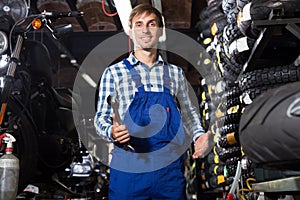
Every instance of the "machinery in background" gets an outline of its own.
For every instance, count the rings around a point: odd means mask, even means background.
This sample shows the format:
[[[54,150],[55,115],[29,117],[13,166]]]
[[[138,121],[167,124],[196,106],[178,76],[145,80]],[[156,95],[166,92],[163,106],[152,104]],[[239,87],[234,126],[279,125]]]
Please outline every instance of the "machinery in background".
[[[18,188],[19,198],[37,193],[36,187],[25,187],[29,184],[39,184],[39,192],[47,191],[45,198],[54,198],[54,196],[71,197],[89,197],[95,199],[106,199],[108,182],[107,173],[107,168],[93,158],[83,145],[75,125],[79,127],[84,127],[87,120],[81,116],[75,119],[71,109],[77,109],[81,98],[68,88],[53,88],[52,83],[52,70],[51,61],[47,47],[39,41],[29,39],[28,34],[33,31],[47,30],[54,39],[58,38],[61,33],[68,30],[67,26],[53,27],[52,22],[64,17],[77,17],[83,14],[79,12],[51,12],[45,11],[39,14],[30,14],[26,2],[21,0],[3,1],[0,4],[1,9],[0,16],[0,59],[1,99],[0,126],[1,134],[6,133],[12,135],[16,140],[13,153],[20,161],[20,171]],[[1,155],[5,150],[5,143],[0,148]],[[47,185],[43,186],[46,181]]]

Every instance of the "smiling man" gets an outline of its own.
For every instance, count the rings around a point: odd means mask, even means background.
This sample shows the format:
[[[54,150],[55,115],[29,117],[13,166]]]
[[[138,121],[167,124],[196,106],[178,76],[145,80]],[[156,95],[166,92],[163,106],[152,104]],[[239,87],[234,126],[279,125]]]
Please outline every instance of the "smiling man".
[[[161,13],[149,4],[140,4],[133,9],[129,18],[129,35],[134,44],[134,51],[124,60],[106,68],[100,81],[98,104],[95,119],[96,132],[103,138],[114,142],[115,147],[113,152],[110,171],[109,200],[148,200],[163,199],[182,200],[186,199],[185,190],[185,178],[183,173],[184,157],[181,153],[171,162],[162,167],[157,167],[162,160],[166,160],[176,152],[176,148],[180,149],[186,136],[182,125],[183,124],[193,133],[192,137],[195,143],[194,159],[202,155],[209,147],[209,139],[210,132],[205,133],[201,125],[201,120],[196,108],[192,105],[188,93],[187,81],[181,68],[166,62],[158,52],[157,46],[159,38],[162,34],[163,23]],[[122,147],[129,144],[134,148],[135,152],[126,152]],[[113,102],[118,102],[118,106],[113,109],[109,99]],[[144,172],[138,172],[140,167],[150,169]],[[180,105],[180,110],[177,106],[176,98]],[[161,151],[161,149],[168,149],[168,151]],[[157,152],[164,152],[162,156]],[[137,170],[128,169],[131,167]],[[117,120],[116,116],[122,120]],[[129,166],[123,168],[119,166]]]
[[[157,17],[157,15],[158,14],[145,12],[141,14],[137,14],[139,10],[133,10],[129,20],[130,20],[129,25],[130,28],[129,33],[133,42],[135,45],[135,53],[140,52],[137,50],[143,50],[147,51],[152,52],[156,55],[158,40],[159,38],[162,34],[162,25],[161,23],[162,19]]]

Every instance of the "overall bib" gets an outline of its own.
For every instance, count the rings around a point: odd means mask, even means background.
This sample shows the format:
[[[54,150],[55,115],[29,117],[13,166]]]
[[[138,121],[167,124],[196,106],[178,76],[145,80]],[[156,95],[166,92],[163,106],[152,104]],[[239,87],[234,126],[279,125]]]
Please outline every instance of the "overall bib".
[[[173,97],[170,92],[170,80],[168,67],[165,63],[163,78],[164,88],[164,92],[146,92],[141,82],[141,77],[134,68],[127,60],[123,60],[130,73],[138,91],[135,95],[124,118],[123,122],[127,127],[131,136],[130,141],[130,145],[134,147],[135,151],[134,153],[123,150],[121,144],[116,144],[113,152],[110,170],[109,200],[155,200],[167,199],[174,200],[186,200],[185,188],[186,182],[183,174],[184,166],[183,154],[176,155],[176,150],[183,143],[184,137],[184,133],[182,125],[181,117]],[[168,160],[171,154],[177,156],[175,159]],[[173,146],[169,148],[171,142]],[[160,150],[167,149],[164,151]]]

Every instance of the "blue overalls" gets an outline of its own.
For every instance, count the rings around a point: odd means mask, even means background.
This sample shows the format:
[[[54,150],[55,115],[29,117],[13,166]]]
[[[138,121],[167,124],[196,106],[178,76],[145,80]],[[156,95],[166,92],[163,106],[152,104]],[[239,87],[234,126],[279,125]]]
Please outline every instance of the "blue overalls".
[[[127,127],[131,136],[130,145],[134,147],[135,151],[134,153],[123,150],[121,144],[115,144],[110,168],[109,200],[159,200],[163,199],[178,200],[186,200],[185,188],[186,182],[183,174],[184,166],[184,157],[181,151],[175,152],[184,143],[184,132],[181,122],[181,117],[173,97],[170,92],[170,81],[168,65],[164,64],[164,73],[163,77],[164,85],[164,92],[146,92],[141,82],[141,77],[130,63],[125,59],[123,61],[130,72],[132,79],[135,83],[138,92],[136,92],[133,100],[124,118],[123,122]]]

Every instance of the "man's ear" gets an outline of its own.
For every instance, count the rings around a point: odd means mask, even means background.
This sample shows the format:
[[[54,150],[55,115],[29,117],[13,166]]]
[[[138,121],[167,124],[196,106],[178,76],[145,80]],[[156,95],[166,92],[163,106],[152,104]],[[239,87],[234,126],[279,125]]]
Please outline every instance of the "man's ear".
[[[159,29],[159,36],[162,36],[163,34],[163,29],[165,28],[161,27]]]

